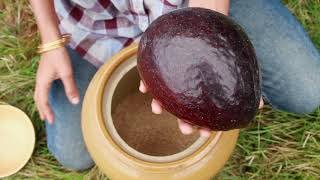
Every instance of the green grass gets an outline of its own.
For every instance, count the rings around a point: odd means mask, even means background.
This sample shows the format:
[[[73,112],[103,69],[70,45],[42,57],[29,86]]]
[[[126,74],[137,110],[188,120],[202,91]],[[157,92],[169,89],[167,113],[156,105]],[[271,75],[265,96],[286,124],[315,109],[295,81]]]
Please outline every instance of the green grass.
[[[231,159],[216,179],[244,180],[245,179],[301,179],[312,180],[320,179],[320,110],[305,116],[300,116],[278,111],[271,110],[270,106],[266,108],[258,114],[257,119],[253,125],[249,128],[242,130],[235,152]],[[7,103],[18,107],[25,111],[33,121],[37,134],[37,142],[35,151],[33,157],[22,171],[6,179],[107,179],[97,168],[93,168],[92,170],[80,173],[69,171],[61,167],[49,153],[46,144],[43,125],[38,116],[33,99],[33,95],[36,69],[39,56],[35,54],[36,47],[39,41],[37,30],[30,8],[26,1],[14,1],[4,0],[0,2],[0,103]],[[285,3],[289,8],[298,18],[307,30],[316,46],[320,49],[320,0],[286,0]]]

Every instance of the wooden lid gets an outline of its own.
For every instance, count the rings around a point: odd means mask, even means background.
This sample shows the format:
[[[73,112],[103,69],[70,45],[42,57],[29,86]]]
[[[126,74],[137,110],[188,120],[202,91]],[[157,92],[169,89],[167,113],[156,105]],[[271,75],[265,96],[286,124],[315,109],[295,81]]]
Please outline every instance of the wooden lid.
[[[34,148],[35,142],[35,132],[32,124],[30,120],[26,114],[19,109],[12,106],[6,105],[0,105],[0,163],[0,178],[4,177],[9,176],[19,171],[27,163],[31,156]]]

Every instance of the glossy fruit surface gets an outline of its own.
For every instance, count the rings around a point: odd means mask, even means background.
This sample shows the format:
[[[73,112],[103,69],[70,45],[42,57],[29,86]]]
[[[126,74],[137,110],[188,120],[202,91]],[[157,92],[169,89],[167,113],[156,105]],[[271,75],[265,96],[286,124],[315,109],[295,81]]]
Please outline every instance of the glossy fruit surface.
[[[216,12],[210,10],[199,8],[184,8],[164,15],[160,17],[152,23],[143,35],[139,44],[138,57],[138,70],[141,77],[144,82],[149,89],[153,97],[159,101],[165,109],[181,119],[184,119],[191,124],[215,130],[227,130],[245,127],[249,124],[256,114],[259,104],[261,93],[259,69],[254,49],[248,37],[240,26],[228,17]]]

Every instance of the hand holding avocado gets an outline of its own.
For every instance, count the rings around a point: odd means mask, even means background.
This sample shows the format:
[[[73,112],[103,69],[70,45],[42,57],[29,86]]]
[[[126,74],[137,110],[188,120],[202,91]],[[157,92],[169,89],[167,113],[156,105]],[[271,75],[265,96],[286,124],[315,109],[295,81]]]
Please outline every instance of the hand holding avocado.
[[[183,134],[188,135],[192,133],[195,127],[194,127],[188,123],[180,119],[177,119],[178,123],[180,129]],[[151,104],[152,110],[153,113],[157,114],[161,114],[163,110],[160,104],[157,100],[153,99]],[[199,128],[200,135],[204,137],[208,137],[211,135],[211,131],[207,129],[203,128]],[[140,81],[140,85],[139,88],[140,92],[145,93],[149,92],[148,91],[148,90],[143,82],[144,81]],[[261,109],[264,105],[263,99],[261,98],[260,100],[259,109]]]
[[[189,124],[185,122],[182,120],[178,119],[178,124],[180,129],[183,134],[187,135],[192,133],[193,131],[193,127]],[[151,104],[152,110],[153,113],[157,114],[161,114],[163,109],[162,108],[160,104],[157,100],[153,99]],[[200,128],[199,131],[201,136],[205,137],[209,137],[211,133],[210,130],[202,128]],[[147,91],[147,89],[143,82],[144,81],[140,81],[140,85],[139,89],[142,93],[146,93]]]
[[[242,128],[246,127],[254,118],[258,109],[263,103],[261,100],[261,78],[260,71],[254,49],[248,37],[242,28],[233,20],[222,14],[211,10],[200,8],[183,8],[164,15],[155,20],[144,33],[139,44],[137,69],[143,82],[140,87],[140,91],[145,92],[148,90],[156,100],[153,100],[152,105],[153,112],[157,114],[161,113],[162,107],[179,118],[179,126],[183,133],[188,134],[192,132],[191,124],[200,127],[200,133],[204,136],[210,136],[210,130],[215,131],[225,131]]]

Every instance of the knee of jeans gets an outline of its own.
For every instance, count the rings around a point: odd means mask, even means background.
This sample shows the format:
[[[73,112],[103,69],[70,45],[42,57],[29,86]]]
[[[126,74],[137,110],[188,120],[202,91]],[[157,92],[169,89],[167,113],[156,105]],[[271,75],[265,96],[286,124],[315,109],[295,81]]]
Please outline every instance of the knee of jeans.
[[[69,147],[68,149],[68,145],[64,145],[66,146],[62,148],[53,148],[48,145],[48,147],[50,151],[59,163],[65,168],[77,171],[81,171],[86,170],[90,168],[95,164],[86,150],[80,150],[75,148]]]
[[[287,112],[292,112],[298,114],[306,114],[314,112],[319,106],[320,104],[320,91],[316,92],[316,89],[308,89],[308,87],[307,86],[305,90],[301,92],[297,92],[297,94],[295,94],[287,95],[285,102],[279,105],[274,105],[277,107],[282,110],[289,111]]]
[[[290,111],[298,114],[302,114],[300,115],[311,113],[315,111],[319,106],[319,102],[313,99],[314,100],[306,99],[305,100],[301,102],[304,102],[300,104],[295,106],[291,107],[292,108],[288,110]]]

